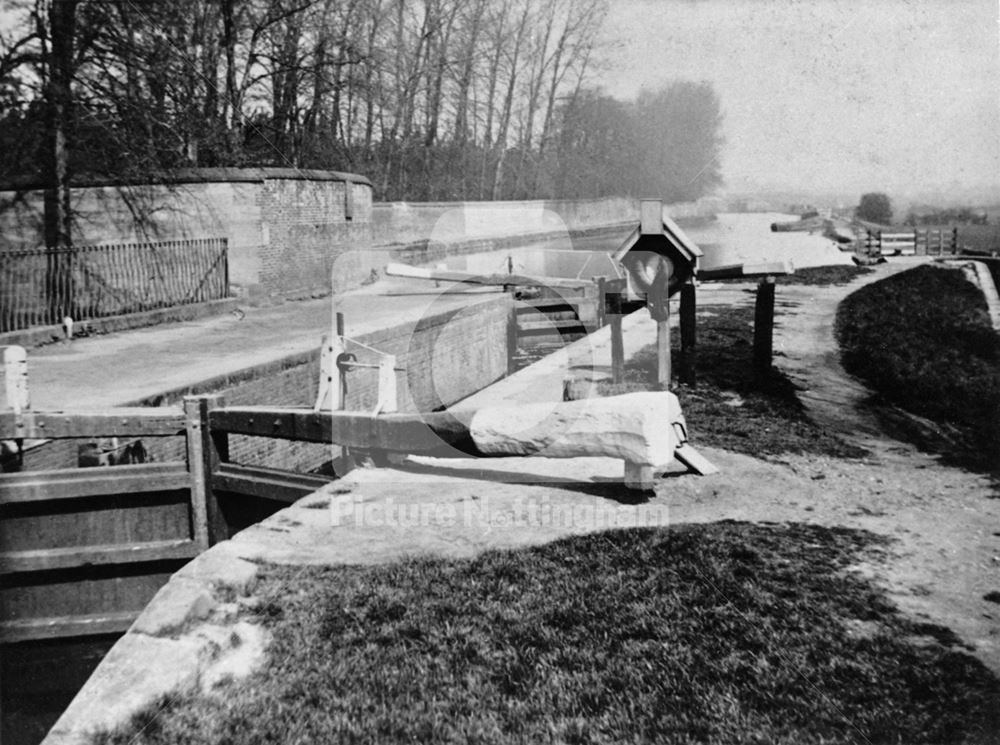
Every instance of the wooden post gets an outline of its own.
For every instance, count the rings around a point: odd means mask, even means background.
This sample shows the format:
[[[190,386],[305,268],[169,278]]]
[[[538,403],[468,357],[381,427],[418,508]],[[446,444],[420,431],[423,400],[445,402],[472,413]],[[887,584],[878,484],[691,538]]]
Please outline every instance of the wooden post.
[[[958,254],[958,230],[957,226],[953,226],[952,230],[951,241],[951,254]]]
[[[344,410],[346,407],[346,396],[347,392],[346,379],[346,373],[338,369],[338,373],[336,379],[338,383],[336,401],[338,410]],[[345,338],[345,320],[343,312],[337,312],[335,317],[336,331],[336,335],[341,352],[346,349]]]
[[[697,381],[696,346],[696,287],[692,280],[682,286],[680,294],[680,339],[681,343],[680,374],[680,382],[689,385],[695,385]]]
[[[775,296],[775,277],[767,276],[759,282],[757,289],[755,308],[753,354],[754,370],[761,379],[769,374],[772,362],[773,342],[773,331]]]
[[[517,364],[516,357],[518,346],[518,334],[517,311],[516,301],[512,300],[507,326],[507,374],[510,375],[517,371]]]
[[[669,303],[664,303],[667,310],[665,319],[657,321],[657,378],[658,388],[665,391],[670,389],[672,374],[671,364],[670,333]]]
[[[188,468],[191,479],[191,502],[195,541],[203,550],[228,537],[228,527],[212,488],[212,475],[220,463],[228,459],[228,436],[225,432],[213,433],[210,428],[209,415],[212,410],[222,406],[223,398],[217,395],[184,397],[186,423]]]
[[[23,433],[24,424],[19,415],[30,412],[30,398],[28,381],[27,352],[23,346],[12,345],[5,348],[3,356],[7,404],[13,411],[17,418],[15,435]],[[23,468],[24,450],[24,437],[16,436],[13,439],[16,449],[15,459],[12,469],[19,472]]]
[[[398,411],[398,404],[397,385],[395,368],[396,364],[396,355],[383,355],[379,361],[378,376],[378,401],[375,413],[394,413]]]
[[[616,312],[611,314],[610,319],[611,348],[612,364],[612,381],[617,384],[623,382],[625,361],[624,358],[624,349],[622,327],[622,317],[620,313]]]
[[[606,278],[602,276],[597,278],[597,288],[598,292],[597,305],[597,325],[599,329],[606,324]]]
[[[5,347],[3,357],[7,405],[12,408],[15,414],[20,414],[30,409],[30,400],[28,382],[27,353],[24,347],[15,345]]]

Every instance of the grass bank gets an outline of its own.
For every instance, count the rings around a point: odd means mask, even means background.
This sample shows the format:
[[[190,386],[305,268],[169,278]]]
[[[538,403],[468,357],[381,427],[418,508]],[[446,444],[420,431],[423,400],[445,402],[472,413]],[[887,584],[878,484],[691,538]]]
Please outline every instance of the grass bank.
[[[753,369],[753,307],[705,306],[699,308],[697,335],[697,385],[678,385],[676,391],[695,443],[765,458],[791,453],[807,453],[841,457],[864,457],[868,452],[825,431],[808,418],[791,381],[775,368],[764,378],[755,375]],[[656,347],[654,343],[640,350],[626,365],[625,380],[620,384],[603,383],[598,386],[601,395],[615,395],[632,391],[655,389],[657,377]],[[779,279],[779,283],[822,285],[845,283],[870,270],[852,265],[810,268]],[[680,360],[679,334],[673,333],[673,360]]]
[[[273,639],[267,667],[242,682],[228,682],[209,694],[185,695],[151,708],[124,731],[94,738],[101,743],[453,742],[674,743],[996,743],[998,681],[944,629],[905,620],[877,588],[849,567],[882,548],[884,539],[862,531],[806,525],[760,525],[731,522],[666,529],[621,530],[570,538],[527,550],[489,552],[474,560],[422,560],[375,567],[267,568],[263,587]]]
[[[825,431],[808,418],[791,381],[775,369],[762,379],[754,374],[752,362],[753,307],[718,306],[704,309],[705,315],[698,318],[697,385],[677,385],[674,391],[678,397],[694,443],[700,446],[717,447],[762,458],[774,457],[789,453],[809,453],[840,457],[864,457],[868,452]],[[651,345],[640,350],[626,365],[624,382],[620,384],[602,383],[597,387],[603,396],[655,388],[657,377],[656,345]],[[681,352],[675,347],[672,358],[677,361]]]
[[[1000,336],[993,330],[981,292],[957,270],[933,266],[921,266],[864,287],[846,298],[837,311],[836,330],[845,369],[863,379],[878,393],[878,412],[893,433],[962,466],[995,472],[1000,466]]]

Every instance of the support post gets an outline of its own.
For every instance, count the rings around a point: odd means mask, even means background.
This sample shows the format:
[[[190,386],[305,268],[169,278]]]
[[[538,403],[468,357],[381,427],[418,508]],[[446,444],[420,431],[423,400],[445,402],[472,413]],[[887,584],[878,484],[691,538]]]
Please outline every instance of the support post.
[[[398,401],[396,375],[396,355],[383,355],[379,361],[378,374],[378,401],[375,413],[394,413],[398,411]]]
[[[953,226],[952,230],[951,239],[951,252],[953,255],[958,253],[958,230],[957,226]]]
[[[602,276],[597,278],[597,291],[598,295],[597,302],[597,324],[598,328],[602,328],[606,323],[606,278]]]
[[[517,313],[516,302],[512,300],[507,326],[507,374],[510,375],[517,371],[517,367],[516,357],[518,345],[518,336]]]
[[[669,304],[665,303],[667,309],[666,318],[657,321],[657,361],[658,373],[657,380],[659,390],[670,390],[672,374],[670,338]]]
[[[30,397],[28,381],[27,352],[23,346],[12,345],[5,348],[3,357],[5,380],[5,392],[8,406],[13,410],[16,418],[16,434],[22,434],[25,426],[21,416],[30,412]],[[24,450],[24,437],[15,436],[13,440],[15,451],[13,465],[8,467],[15,471],[19,471],[23,468]]]
[[[7,404],[17,415],[30,410],[30,400],[28,383],[27,352],[23,346],[12,345],[5,348],[3,356]]]
[[[697,307],[696,294],[696,287],[692,280],[682,286],[680,293],[680,336],[681,346],[680,373],[680,381],[685,384],[694,386],[697,381],[696,338],[696,311]]]
[[[222,406],[223,398],[217,395],[184,397],[184,406],[186,422],[188,468],[191,480],[191,494],[192,516],[195,541],[203,550],[228,537],[228,527],[212,488],[212,475],[220,463],[228,459],[228,435],[223,432],[213,433],[210,428],[209,417],[211,411]]]
[[[338,372],[336,377],[337,383],[337,394],[335,399],[338,411],[346,409],[346,374],[338,368]],[[345,320],[343,312],[337,312],[335,316],[336,332],[337,343],[341,352],[345,351],[346,346],[345,341]]]
[[[755,307],[753,355],[755,373],[762,378],[768,375],[771,369],[773,348],[773,333],[775,294],[775,277],[767,276],[758,283]]]
[[[625,361],[624,358],[624,350],[622,326],[622,315],[618,312],[613,312],[610,317],[611,350],[612,362],[612,381],[616,384],[623,382]]]

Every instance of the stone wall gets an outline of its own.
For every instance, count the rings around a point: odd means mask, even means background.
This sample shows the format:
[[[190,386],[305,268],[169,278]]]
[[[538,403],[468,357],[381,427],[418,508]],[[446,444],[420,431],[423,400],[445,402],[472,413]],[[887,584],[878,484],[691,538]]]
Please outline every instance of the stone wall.
[[[224,237],[228,240],[230,280],[236,294],[262,293],[291,298],[353,286],[371,270],[347,261],[338,266],[338,275],[331,280],[331,270],[338,256],[350,248],[371,245],[371,184],[361,176],[330,171],[261,168],[257,169],[192,169],[173,172],[168,183],[148,184],[90,181],[73,189],[72,198],[76,229],[75,242],[86,245]],[[29,183],[18,189],[0,189],[0,251],[43,246],[42,192]]]

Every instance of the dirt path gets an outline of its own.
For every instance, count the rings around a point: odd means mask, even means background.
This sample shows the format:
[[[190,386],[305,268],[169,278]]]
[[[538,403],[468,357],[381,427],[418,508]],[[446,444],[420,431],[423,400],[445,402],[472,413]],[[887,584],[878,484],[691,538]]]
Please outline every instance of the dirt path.
[[[865,284],[913,266],[917,262],[896,260],[844,287],[778,286],[778,324],[775,335],[776,363],[801,389],[800,398],[815,421],[867,449],[871,455],[860,462],[804,455],[784,458],[784,464],[767,464],[732,454],[712,453],[729,476],[695,488],[700,494],[681,494],[689,490],[670,490],[673,520],[710,520],[725,517],[759,520],[800,520],[863,528],[895,538],[890,559],[882,566],[862,568],[882,580],[901,609],[929,622],[949,627],[995,672],[1000,674],[1000,606],[982,598],[987,592],[1000,590],[1000,493],[985,477],[948,466],[884,434],[864,403],[870,392],[842,369],[833,332],[836,306],[843,297]]]

